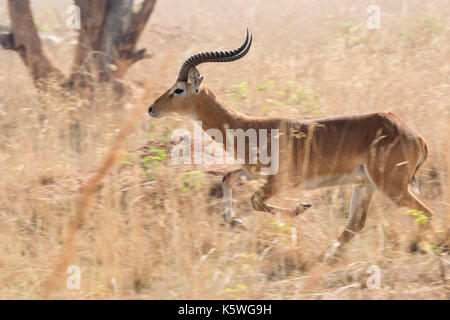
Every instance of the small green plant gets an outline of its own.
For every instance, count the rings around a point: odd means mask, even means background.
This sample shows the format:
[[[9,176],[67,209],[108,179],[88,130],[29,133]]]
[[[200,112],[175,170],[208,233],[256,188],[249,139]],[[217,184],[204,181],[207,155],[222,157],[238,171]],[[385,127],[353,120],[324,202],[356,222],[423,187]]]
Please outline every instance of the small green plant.
[[[227,293],[243,293],[248,287],[247,285],[243,284],[235,284],[237,285],[233,288],[226,288],[224,291]]]
[[[318,100],[320,94],[315,92],[311,89],[303,86],[295,81],[287,82],[288,89],[285,91],[289,93],[288,101],[292,104],[296,104],[304,106],[307,109],[311,111],[309,112],[316,114],[321,112],[317,107],[319,105]]]
[[[347,21],[340,24],[340,30],[337,35],[337,37],[343,39],[346,48],[351,48],[364,43],[367,39],[366,38],[367,35],[364,27],[362,29],[360,25],[353,21]]]
[[[407,211],[408,215],[416,217],[416,218],[414,221],[415,224],[425,224],[428,222],[428,218],[424,213],[423,211],[413,210],[409,210]]]
[[[170,141],[170,137],[172,130],[173,129],[165,128],[163,132],[160,134],[159,141],[162,144],[166,144]]]
[[[433,36],[440,34],[442,30],[443,31],[445,27],[444,23],[442,23],[438,17],[430,13],[431,14],[427,14],[423,19],[422,18],[423,24],[427,33]]]
[[[257,257],[257,254],[253,253],[244,253],[240,255],[240,257],[245,259],[249,258],[253,258]]]
[[[186,171],[180,179],[183,185],[182,188],[182,193],[186,193],[190,191],[195,192],[201,189],[202,187],[205,183],[205,176],[203,172],[196,170],[192,170],[194,171]]]
[[[264,93],[266,97],[266,104],[262,107],[263,112],[267,112],[271,110],[283,111],[283,108],[290,107],[299,108],[303,114],[311,114],[315,115],[323,113],[319,102],[320,94],[308,87],[306,87],[297,81],[291,80],[287,80],[281,83],[274,83],[276,81],[268,80],[256,86],[256,89]]]
[[[437,254],[441,253],[441,249],[436,245],[434,244],[430,244],[428,245],[430,249],[433,253]]]
[[[49,26],[42,24],[36,20],[34,20],[34,22],[35,26],[38,31],[38,32],[42,32],[51,33],[53,30]]]
[[[266,81],[261,83],[257,85],[256,86],[256,90],[260,91],[264,91],[275,87],[276,84],[274,80],[266,80]]]
[[[293,228],[289,226],[285,224],[287,223],[274,219],[275,218],[271,218],[267,220],[275,227],[275,233],[279,234],[280,235],[293,235],[295,232],[294,228]],[[288,244],[290,241],[289,239],[285,239]]]
[[[229,90],[226,92],[232,94],[231,98],[236,101],[239,102],[247,100],[249,96],[249,88],[247,84],[247,82],[242,82],[233,86],[232,90]]]
[[[161,162],[165,160],[166,160],[167,156],[166,157],[166,152],[164,149],[160,149],[153,146],[151,146],[148,150],[148,155],[143,158],[140,164],[141,167],[144,171],[147,178],[152,180],[154,179],[154,175],[158,173],[160,171],[155,167],[157,167],[161,166]]]
[[[350,33],[358,31],[360,27],[359,26],[358,24],[353,21],[348,21],[346,22],[342,22],[340,26],[342,31],[345,33]]]
[[[407,18],[402,22],[399,35],[405,45],[409,47],[416,47],[430,43],[433,39],[441,34],[445,29],[445,25],[438,17],[430,13],[419,17]]]
[[[122,155],[122,160],[119,162],[123,165],[130,166],[134,166],[135,162],[135,161],[137,157],[135,154],[127,152],[124,152]]]

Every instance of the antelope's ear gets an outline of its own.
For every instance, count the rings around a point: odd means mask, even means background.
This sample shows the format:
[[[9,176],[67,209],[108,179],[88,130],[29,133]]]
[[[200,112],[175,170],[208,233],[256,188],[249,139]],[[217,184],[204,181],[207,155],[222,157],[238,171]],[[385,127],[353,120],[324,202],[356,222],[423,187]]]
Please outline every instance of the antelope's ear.
[[[188,77],[189,78],[190,86],[192,93],[197,94],[201,91],[202,81],[203,81],[203,77],[195,67],[194,67],[190,69]]]

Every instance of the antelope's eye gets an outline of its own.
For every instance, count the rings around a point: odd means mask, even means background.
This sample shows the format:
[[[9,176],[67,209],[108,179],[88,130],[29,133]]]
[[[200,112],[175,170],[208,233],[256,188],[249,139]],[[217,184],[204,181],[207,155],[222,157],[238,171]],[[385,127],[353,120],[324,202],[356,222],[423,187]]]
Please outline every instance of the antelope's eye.
[[[183,93],[184,90],[179,88],[174,91],[175,94],[179,94]]]

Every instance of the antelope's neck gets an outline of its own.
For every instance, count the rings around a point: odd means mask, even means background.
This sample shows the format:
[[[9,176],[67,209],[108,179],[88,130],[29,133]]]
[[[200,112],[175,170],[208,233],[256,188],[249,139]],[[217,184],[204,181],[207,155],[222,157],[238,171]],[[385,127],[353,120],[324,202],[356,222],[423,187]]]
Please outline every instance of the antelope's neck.
[[[240,128],[244,129],[243,127],[246,123],[246,116],[236,111],[230,107],[221,99],[211,91],[205,87],[200,94],[198,98],[197,112],[195,115],[196,120],[202,122],[202,130],[215,129],[220,130],[225,137],[226,129],[236,129]]]

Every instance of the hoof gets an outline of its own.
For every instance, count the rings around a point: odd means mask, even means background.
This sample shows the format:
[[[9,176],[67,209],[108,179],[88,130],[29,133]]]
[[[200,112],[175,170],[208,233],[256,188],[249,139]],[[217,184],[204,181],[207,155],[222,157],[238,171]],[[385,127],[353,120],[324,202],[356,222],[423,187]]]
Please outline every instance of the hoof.
[[[322,255],[322,262],[327,263],[333,263],[337,261],[341,252],[341,243],[337,241]]]
[[[230,224],[233,228],[236,227],[243,230],[247,230],[247,229],[243,223],[243,221],[239,219],[235,218],[233,218],[231,222],[230,223]]]
[[[305,210],[311,207],[313,205],[311,204],[306,202],[302,202],[301,204],[305,209]]]
[[[302,213],[312,206],[310,203],[302,202],[303,203],[298,203],[295,209],[295,215],[298,215]]]

